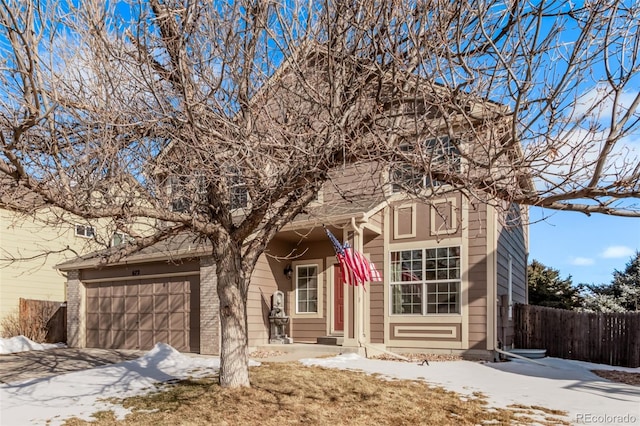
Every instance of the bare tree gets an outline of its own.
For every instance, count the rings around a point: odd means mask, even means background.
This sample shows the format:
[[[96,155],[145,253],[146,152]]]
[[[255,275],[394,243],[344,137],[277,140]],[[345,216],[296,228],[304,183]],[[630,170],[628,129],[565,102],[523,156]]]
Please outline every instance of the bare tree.
[[[595,0],[578,7],[562,1],[510,2],[363,1],[283,2],[252,0],[225,2],[162,0],[118,2],[26,2],[2,0],[0,10],[0,88],[0,172],[53,206],[86,219],[106,219],[137,240],[115,254],[121,256],[187,231],[213,243],[212,254],[217,267],[222,336],[220,381],[223,386],[248,386],[246,304],[250,276],[259,257],[275,234],[316,197],[318,190],[346,165],[370,163],[406,184],[407,173],[420,172],[422,186],[403,186],[427,201],[434,193],[459,190],[499,204],[505,201],[565,210],[639,216],[640,168],[637,155],[628,150],[637,134],[640,98],[638,91],[638,5],[627,1]],[[143,218],[159,225],[139,234],[130,226]]]

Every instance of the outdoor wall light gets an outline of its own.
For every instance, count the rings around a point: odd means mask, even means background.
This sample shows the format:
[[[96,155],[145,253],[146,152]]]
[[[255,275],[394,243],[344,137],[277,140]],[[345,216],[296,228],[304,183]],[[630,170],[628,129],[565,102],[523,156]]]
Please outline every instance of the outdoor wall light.
[[[285,276],[289,279],[293,278],[292,277],[293,270],[291,266],[292,265],[287,265],[284,270],[283,272]]]

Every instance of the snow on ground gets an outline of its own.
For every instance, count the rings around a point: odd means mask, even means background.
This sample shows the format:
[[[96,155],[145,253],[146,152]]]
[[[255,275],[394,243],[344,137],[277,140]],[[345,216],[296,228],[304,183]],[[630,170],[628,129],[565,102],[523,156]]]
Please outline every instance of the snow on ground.
[[[74,416],[87,420],[91,420],[91,414],[100,410],[113,410],[120,419],[129,411],[121,407],[102,400],[111,397],[122,398],[145,393],[155,390],[158,383],[187,378],[214,374],[219,368],[219,358],[209,357],[191,357],[180,353],[168,345],[159,343],[153,349],[143,356],[134,360],[51,377],[4,385],[0,386],[0,424],[5,425],[45,424],[52,425],[60,424],[67,418]]]
[[[65,343],[49,344],[41,344],[33,341],[24,336],[16,336],[9,338],[4,338],[0,339],[0,354],[8,354],[29,351],[43,350],[66,347]]]
[[[640,368],[626,368],[553,358],[539,359],[537,363],[521,360],[499,363],[481,363],[465,361],[432,362],[429,366],[398,362],[367,359],[354,354],[345,354],[334,358],[301,360],[302,364],[363,371],[367,373],[378,373],[391,378],[404,379],[423,379],[429,383],[466,395],[478,391],[486,396],[490,405],[496,407],[505,407],[511,404],[535,405],[568,412],[567,420],[576,424],[625,424],[640,425],[640,387],[607,381],[589,370],[617,370],[640,373]]]
[[[490,405],[497,407],[505,407],[510,404],[536,405],[569,412],[567,419],[576,424],[625,424],[640,425],[640,387],[607,381],[588,371],[595,369],[619,370],[640,373],[640,368],[625,368],[552,358],[541,359],[535,363],[519,360],[501,363],[482,363],[463,361],[433,362],[429,365],[367,359],[354,354],[346,354],[331,358],[301,360],[302,364],[363,371],[369,373],[378,373],[391,378],[408,379],[423,379],[430,384],[438,385],[465,395],[478,391],[486,396]],[[110,397],[123,398],[156,390],[158,383],[181,379],[215,374],[219,367],[219,358],[182,355],[167,344],[157,344],[150,352],[138,359],[42,379],[0,385],[0,425],[46,424],[56,425],[73,416],[89,420],[92,413],[101,410],[113,410],[120,419],[128,412],[122,407],[103,400]],[[6,340],[0,339],[0,347],[15,347]],[[36,345],[27,349],[43,349]]]

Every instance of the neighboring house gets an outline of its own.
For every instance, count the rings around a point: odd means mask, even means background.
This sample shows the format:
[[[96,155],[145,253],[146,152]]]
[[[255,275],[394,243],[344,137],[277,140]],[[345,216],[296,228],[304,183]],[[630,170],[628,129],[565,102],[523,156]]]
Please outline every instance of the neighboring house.
[[[101,247],[93,241],[97,230],[84,220],[69,220],[62,222],[60,213],[37,203],[35,197],[25,196],[23,192],[16,195],[15,187],[8,178],[0,178],[1,189],[0,194],[0,320],[13,313],[18,313],[19,298],[58,301],[66,301],[66,276],[54,267],[63,261],[76,258],[80,254],[94,251]],[[26,208],[34,213],[26,214],[18,213],[17,208]]]
[[[525,224],[526,212],[514,205],[503,213],[485,203],[474,201],[458,192],[435,198],[428,204],[411,199],[400,193],[373,193],[350,203],[343,202],[335,187],[363,188],[374,179],[358,166],[351,166],[341,171],[322,191],[320,201],[283,229],[273,240],[255,268],[249,292],[248,317],[249,345],[254,347],[268,343],[271,296],[277,289],[285,293],[287,313],[291,318],[287,332],[294,342],[316,342],[329,335],[345,346],[406,352],[419,351],[455,353],[491,358],[498,347],[511,345],[513,340],[511,310],[513,303],[526,303],[527,228]],[[216,354],[219,350],[219,326],[215,266],[208,254],[211,250],[187,235],[144,250],[112,266],[97,268],[99,259],[87,256],[58,266],[68,277],[68,337],[70,346],[89,347],[149,349],[157,342],[166,342],[182,351]],[[341,281],[334,250],[323,229],[323,224],[374,262],[384,278],[382,282],[368,283],[366,289],[345,286]],[[281,260],[292,253],[294,260]]]

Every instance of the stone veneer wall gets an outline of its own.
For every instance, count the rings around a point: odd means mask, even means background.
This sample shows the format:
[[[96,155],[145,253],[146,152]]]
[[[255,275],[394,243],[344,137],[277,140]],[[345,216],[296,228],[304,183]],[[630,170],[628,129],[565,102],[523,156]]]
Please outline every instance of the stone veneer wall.
[[[219,300],[217,292],[217,281],[216,266],[212,257],[204,257],[200,259],[200,353],[210,355],[220,353],[220,332],[219,309]]]
[[[81,293],[80,272],[77,270],[67,271],[67,345],[70,347],[81,347],[81,324],[80,317]]]

